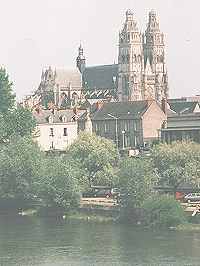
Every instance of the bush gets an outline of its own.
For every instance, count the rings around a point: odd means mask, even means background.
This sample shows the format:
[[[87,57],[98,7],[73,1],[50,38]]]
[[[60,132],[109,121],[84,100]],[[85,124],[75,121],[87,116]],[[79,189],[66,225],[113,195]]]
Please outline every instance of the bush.
[[[186,222],[186,219],[184,211],[180,204],[173,197],[164,195],[165,196],[157,196],[148,200],[144,202],[143,206],[145,213],[145,224],[151,227],[157,226],[155,227],[166,228],[172,227]]]

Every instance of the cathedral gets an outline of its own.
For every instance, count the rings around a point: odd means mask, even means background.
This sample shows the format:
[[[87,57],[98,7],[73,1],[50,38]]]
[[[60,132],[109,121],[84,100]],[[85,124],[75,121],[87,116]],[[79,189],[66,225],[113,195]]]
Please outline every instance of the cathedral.
[[[79,47],[79,54],[77,58],[77,66],[82,74],[83,82],[83,87],[87,88],[88,84],[88,91],[92,90],[93,92],[96,90],[105,91],[109,91],[109,95],[115,95],[119,101],[131,101],[144,100],[150,98],[154,99],[160,102],[164,98],[168,98],[168,80],[165,59],[165,52],[164,35],[160,30],[159,23],[155,11],[149,12],[148,24],[145,33],[141,33],[138,28],[137,23],[131,10],[126,11],[126,18],[122,29],[119,34],[119,43],[118,64],[104,66],[90,67],[86,67],[85,57],[84,56],[82,47]]]
[[[155,99],[160,102],[164,98],[168,98],[168,81],[165,60],[165,52],[164,35],[160,30],[155,11],[151,11],[149,14],[149,18],[147,27],[145,33],[141,33],[138,28],[137,23],[132,12],[129,9],[126,13],[126,19],[122,30],[119,35],[119,44],[118,67],[118,95],[119,101],[127,101],[144,100],[150,98]]]
[[[164,35],[160,30],[159,23],[155,11],[150,11],[149,14],[147,27],[144,33],[140,31],[133,13],[131,10],[127,10],[124,24],[119,34],[118,64],[103,65],[97,66],[87,66],[83,49],[81,45],[78,50],[78,55],[76,59],[76,69],[70,70],[62,70],[56,69],[53,71],[51,67],[45,70],[42,74],[41,81],[38,89],[36,90],[35,95],[40,95],[48,101],[51,98],[55,105],[60,107],[69,104],[72,106],[85,99],[108,99],[113,98],[114,100],[124,102],[151,99],[161,102],[163,98],[168,99],[168,79],[165,58],[165,50]]]

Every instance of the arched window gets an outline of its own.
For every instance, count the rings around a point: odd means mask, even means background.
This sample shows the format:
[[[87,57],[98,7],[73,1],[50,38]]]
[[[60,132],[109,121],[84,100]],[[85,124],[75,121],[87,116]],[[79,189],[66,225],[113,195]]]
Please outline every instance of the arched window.
[[[122,55],[122,63],[125,63],[125,55]]]
[[[49,116],[48,118],[48,122],[51,123],[53,123],[53,116]]]
[[[131,62],[130,61],[130,56],[131,55],[127,54],[126,59],[127,63]]]
[[[135,53],[134,55],[134,61],[136,64],[137,61],[137,57]]]

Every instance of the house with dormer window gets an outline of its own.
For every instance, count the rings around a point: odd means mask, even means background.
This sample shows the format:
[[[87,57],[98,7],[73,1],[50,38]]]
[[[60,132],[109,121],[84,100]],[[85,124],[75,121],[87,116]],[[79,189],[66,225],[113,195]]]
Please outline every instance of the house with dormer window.
[[[43,151],[56,150],[61,151],[65,151],[68,146],[72,144],[77,137],[77,116],[83,114],[84,110],[75,111],[71,109],[61,110],[52,110],[38,109],[33,112],[33,116],[35,117],[37,125],[35,130],[34,139],[36,140]]]

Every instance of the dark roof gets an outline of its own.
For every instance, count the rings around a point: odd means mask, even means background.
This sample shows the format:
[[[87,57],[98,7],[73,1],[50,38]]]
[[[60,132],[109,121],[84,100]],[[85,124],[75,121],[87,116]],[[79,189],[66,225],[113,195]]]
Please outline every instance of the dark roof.
[[[186,102],[182,101],[184,102],[168,102],[171,110],[178,114],[186,114],[193,113],[194,110],[197,104],[200,107],[198,102]]]
[[[116,78],[116,82],[117,82],[118,70],[118,65],[116,64],[112,64],[114,65],[106,65],[90,67],[86,67],[83,73],[83,86],[84,88],[89,90],[100,89],[114,89],[118,86],[116,85],[113,79],[114,76]]]
[[[104,120],[105,118],[108,119],[115,119],[107,115],[109,114],[112,115],[120,119],[127,119],[140,118],[148,108],[148,101],[134,101],[130,102],[114,102],[106,103],[102,106],[100,110],[97,111],[92,114],[92,119],[95,120]]]
[[[74,121],[75,115],[74,111],[71,109],[68,109],[64,110],[55,110],[53,114],[52,110],[40,110],[39,112],[35,111],[33,112],[33,116],[35,117],[37,125],[38,124],[48,124],[49,122],[48,120],[50,116],[51,117],[53,118],[53,123],[64,123],[62,120],[63,117],[65,117],[65,123],[72,122]],[[77,113],[77,118],[82,115],[85,111],[86,110],[79,110]]]

